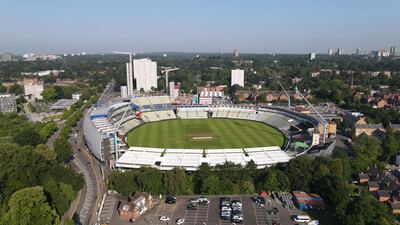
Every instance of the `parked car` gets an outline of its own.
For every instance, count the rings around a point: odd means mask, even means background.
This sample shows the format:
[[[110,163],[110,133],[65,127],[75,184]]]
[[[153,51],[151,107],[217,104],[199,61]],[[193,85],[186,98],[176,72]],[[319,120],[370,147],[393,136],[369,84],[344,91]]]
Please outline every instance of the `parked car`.
[[[229,220],[231,217],[231,213],[228,211],[221,211],[220,216],[221,219],[224,220]]]
[[[165,202],[167,204],[175,204],[176,202],[176,197],[174,196],[167,196]]]
[[[231,221],[235,223],[242,223],[243,221],[243,217],[239,215],[233,215]]]
[[[185,218],[180,218],[176,220],[176,224],[179,225],[183,224],[185,220],[183,219]]]
[[[169,221],[170,219],[170,218],[166,216],[162,216],[158,219],[161,221]]]
[[[187,209],[190,210],[197,210],[198,206],[196,203],[194,203],[190,202],[187,206]]]
[[[232,211],[231,207],[227,206],[223,206],[221,209],[221,211],[230,211],[228,212]]]
[[[225,206],[229,207],[230,205],[230,198],[225,197],[221,197],[223,198],[220,198],[220,207],[221,209],[224,205]]]
[[[232,207],[236,206],[240,206],[241,207],[242,206],[242,202],[239,200],[233,200],[231,201],[231,205]]]

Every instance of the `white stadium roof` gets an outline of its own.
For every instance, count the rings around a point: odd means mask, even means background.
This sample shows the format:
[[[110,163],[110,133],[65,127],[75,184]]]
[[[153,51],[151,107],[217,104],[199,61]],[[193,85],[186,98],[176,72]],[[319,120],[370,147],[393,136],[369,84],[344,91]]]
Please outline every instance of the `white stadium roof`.
[[[277,146],[273,147],[246,148],[244,149],[239,148],[233,149],[165,149],[157,148],[135,147],[131,147],[116,161],[116,167],[124,169],[133,168],[139,168],[142,166],[147,166],[157,168],[163,170],[170,170],[176,167],[181,167],[191,171],[199,169],[197,168],[204,163],[214,166],[225,163],[227,161],[244,166],[251,160],[255,162],[258,168],[261,168],[273,165],[279,163],[288,162],[291,158]]]

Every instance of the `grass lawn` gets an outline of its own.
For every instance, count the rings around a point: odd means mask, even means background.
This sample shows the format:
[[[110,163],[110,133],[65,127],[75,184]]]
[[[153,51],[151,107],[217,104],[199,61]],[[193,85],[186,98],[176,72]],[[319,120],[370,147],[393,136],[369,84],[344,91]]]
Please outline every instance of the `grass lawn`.
[[[251,147],[282,146],[284,142],[284,137],[279,131],[272,127],[262,123],[248,120],[222,119],[178,119],[176,120],[170,120],[148,123],[140,126],[128,133],[127,140],[129,146],[151,147],[162,148],[242,148]]]

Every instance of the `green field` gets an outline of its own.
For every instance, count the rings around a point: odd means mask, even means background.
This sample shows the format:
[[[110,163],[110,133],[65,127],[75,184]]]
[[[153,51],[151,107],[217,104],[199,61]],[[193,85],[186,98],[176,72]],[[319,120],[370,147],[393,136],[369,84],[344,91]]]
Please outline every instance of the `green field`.
[[[175,120],[170,120],[148,123],[140,126],[128,133],[127,138],[127,143],[129,146],[144,147],[167,148],[242,148],[251,147],[282,146],[284,142],[284,137],[279,131],[272,127],[262,123],[248,120],[222,119],[179,119]]]

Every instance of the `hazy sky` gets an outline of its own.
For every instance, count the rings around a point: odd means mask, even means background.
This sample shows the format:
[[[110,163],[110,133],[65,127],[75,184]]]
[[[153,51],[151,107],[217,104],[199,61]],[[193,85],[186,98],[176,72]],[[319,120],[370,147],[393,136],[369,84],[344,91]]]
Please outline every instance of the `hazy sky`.
[[[212,52],[232,52],[235,48],[241,52],[266,53],[278,52],[287,53],[326,52],[328,48],[344,47],[345,52],[354,52],[356,48],[369,49],[389,48],[391,46],[400,46],[400,0],[253,0],[92,0],[0,0],[0,52],[10,51],[16,53],[34,52],[43,53],[87,52],[92,53],[109,52],[117,50],[138,52],[161,51]]]

